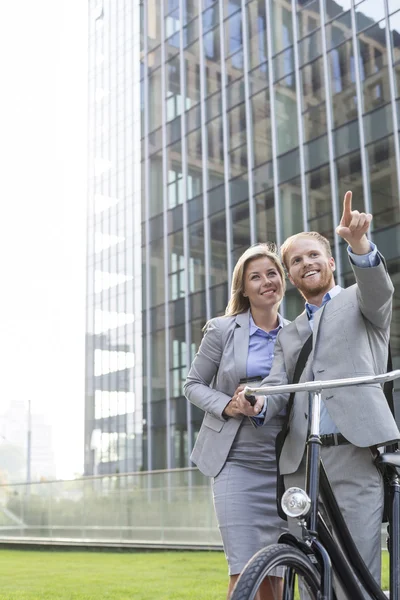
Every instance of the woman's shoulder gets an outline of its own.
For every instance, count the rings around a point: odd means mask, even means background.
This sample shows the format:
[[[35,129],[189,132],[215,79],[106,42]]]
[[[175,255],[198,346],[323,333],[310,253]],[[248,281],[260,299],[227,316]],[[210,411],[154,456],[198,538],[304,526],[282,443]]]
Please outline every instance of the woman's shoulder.
[[[223,316],[214,317],[207,322],[205,326],[206,331],[213,329],[217,329],[222,331],[226,331],[228,329],[236,322],[237,315],[233,316],[227,316],[223,315]]]

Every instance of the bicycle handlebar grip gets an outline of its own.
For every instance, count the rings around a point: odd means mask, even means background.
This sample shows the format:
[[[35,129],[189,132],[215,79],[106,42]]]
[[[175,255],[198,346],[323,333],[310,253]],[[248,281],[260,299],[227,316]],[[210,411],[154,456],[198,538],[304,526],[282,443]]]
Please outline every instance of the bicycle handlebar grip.
[[[256,397],[253,395],[245,393],[245,399],[252,405],[250,406],[254,406],[256,402]]]

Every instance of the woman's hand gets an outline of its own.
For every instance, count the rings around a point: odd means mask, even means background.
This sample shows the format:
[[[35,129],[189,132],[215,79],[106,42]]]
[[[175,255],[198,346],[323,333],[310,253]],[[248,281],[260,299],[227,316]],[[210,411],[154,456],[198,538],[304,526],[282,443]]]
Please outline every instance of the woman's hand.
[[[223,412],[223,416],[236,418],[242,416],[242,412],[239,410],[238,403],[238,394],[244,390],[245,385],[239,385],[235,391],[234,395],[230,401],[226,406]]]
[[[264,400],[265,402],[264,396],[257,396],[255,405],[253,406],[249,403],[245,397],[243,391],[239,396],[237,400],[237,405],[240,412],[245,415],[251,417],[257,416],[264,407]]]

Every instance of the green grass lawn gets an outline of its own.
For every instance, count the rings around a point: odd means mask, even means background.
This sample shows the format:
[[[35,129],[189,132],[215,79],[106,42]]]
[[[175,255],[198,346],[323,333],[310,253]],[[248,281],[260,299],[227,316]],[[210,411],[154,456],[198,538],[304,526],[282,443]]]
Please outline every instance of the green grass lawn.
[[[223,599],[227,589],[227,568],[225,558],[222,552],[149,552],[127,553],[0,550],[0,600],[96,600],[100,599],[115,600],[215,600]]]
[[[224,555],[220,552],[149,552],[127,553],[0,550],[0,600],[131,600],[224,600],[227,586],[227,568]],[[387,553],[383,555],[383,579],[387,587],[388,575],[388,566]]]

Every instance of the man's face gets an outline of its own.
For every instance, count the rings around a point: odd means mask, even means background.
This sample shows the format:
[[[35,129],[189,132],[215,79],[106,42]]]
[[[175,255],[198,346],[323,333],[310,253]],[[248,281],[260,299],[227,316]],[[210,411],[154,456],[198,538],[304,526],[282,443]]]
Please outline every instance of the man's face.
[[[303,295],[307,299],[329,291],[335,284],[333,273],[335,269],[335,262],[333,257],[329,257],[323,245],[317,240],[306,237],[299,237],[291,246],[288,251],[286,260],[288,269],[289,278],[292,283]]]

